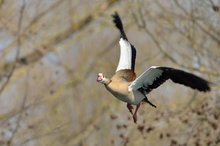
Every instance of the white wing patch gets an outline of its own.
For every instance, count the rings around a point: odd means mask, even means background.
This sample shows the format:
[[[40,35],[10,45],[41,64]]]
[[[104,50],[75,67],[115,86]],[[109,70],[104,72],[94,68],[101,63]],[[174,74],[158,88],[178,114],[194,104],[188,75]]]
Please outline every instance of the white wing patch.
[[[151,67],[143,73],[129,85],[128,89],[129,91],[133,91],[138,89],[144,86],[147,87],[150,85],[152,85],[155,79],[162,75],[162,73],[163,71],[159,69],[157,69],[157,66],[153,66]]]
[[[119,62],[117,67],[116,72],[123,69],[131,69],[132,59],[132,51],[130,43],[126,40],[122,38],[121,38],[119,42],[120,46],[120,57]]]

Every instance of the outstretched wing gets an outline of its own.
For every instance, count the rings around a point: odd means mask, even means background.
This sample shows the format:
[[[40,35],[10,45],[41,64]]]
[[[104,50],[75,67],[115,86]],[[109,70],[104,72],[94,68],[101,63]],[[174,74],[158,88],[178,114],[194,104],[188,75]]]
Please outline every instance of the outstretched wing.
[[[148,93],[152,90],[158,87],[162,84],[167,80],[170,79],[174,82],[177,83],[190,87],[193,89],[198,89],[196,90],[207,92],[205,91],[210,91],[210,89],[209,82],[197,76],[187,72],[180,70],[167,67],[164,67],[152,66],[141,75],[135,80],[133,81],[129,87],[128,86],[129,91],[141,89],[141,88],[145,90]]]
[[[113,19],[113,21],[115,24],[115,26],[119,29],[121,36],[119,43],[120,47],[120,57],[119,62],[117,67],[116,72],[120,70],[129,69],[134,70],[135,68],[136,51],[136,50],[132,44],[130,44],[124,31],[122,22],[117,12],[114,12],[116,13],[112,15]]]

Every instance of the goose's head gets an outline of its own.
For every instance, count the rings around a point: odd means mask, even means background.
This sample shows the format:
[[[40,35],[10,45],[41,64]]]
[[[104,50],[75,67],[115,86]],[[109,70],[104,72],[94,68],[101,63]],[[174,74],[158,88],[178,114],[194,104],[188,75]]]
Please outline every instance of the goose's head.
[[[109,79],[105,77],[103,73],[98,73],[97,78],[97,82],[101,83],[106,85],[110,83],[110,80]]]

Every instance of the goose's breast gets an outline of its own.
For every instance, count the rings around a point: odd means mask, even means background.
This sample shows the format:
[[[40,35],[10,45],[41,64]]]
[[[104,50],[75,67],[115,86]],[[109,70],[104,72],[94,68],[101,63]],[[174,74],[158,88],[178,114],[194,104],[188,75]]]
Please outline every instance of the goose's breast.
[[[118,99],[125,102],[136,105],[140,103],[143,100],[144,96],[138,91],[128,91],[129,82],[128,84],[128,82],[122,83],[124,82],[120,83],[122,82],[118,83],[113,83],[115,82],[111,83],[107,86],[106,87],[108,91],[109,91]]]
[[[115,97],[125,102],[128,102],[130,94],[128,90],[128,83],[124,82],[116,83],[118,82],[111,82],[107,87],[106,85],[107,90],[111,92]]]

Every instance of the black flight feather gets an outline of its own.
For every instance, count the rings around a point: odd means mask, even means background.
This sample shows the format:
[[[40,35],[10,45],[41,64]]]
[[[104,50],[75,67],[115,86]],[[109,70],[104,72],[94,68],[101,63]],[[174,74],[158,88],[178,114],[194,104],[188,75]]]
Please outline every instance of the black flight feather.
[[[119,30],[122,38],[126,40],[127,40],[127,37],[124,31],[122,22],[120,18],[120,17],[116,11],[113,15],[112,13],[113,21],[115,24],[115,25]]]
[[[193,89],[198,89],[196,90],[207,92],[205,91],[210,91],[210,89],[209,82],[202,78],[195,75],[181,70],[165,67],[161,67],[160,69],[164,70],[167,75],[173,82],[185,85],[186,86],[191,87]]]
[[[136,51],[135,47],[131,44],[132,54],[132,62],[131,66],[132,70],[135,70],[135,65],[136,55]]]
[[[143,89],[148,93],[152,90],[158,87],[162,84],[167,80],[170,79],[174,82],[180,84],[190,87],[193,89],[196,89],[200,91],[206,92],[211,90],[209,84],[209,82],[204,79],[197,76],[193,74],[180,70],[167,67],[159,67],[156,69],[159,69],[163,71],[161,75],[154,80],[152,85],[147,85],[142,87],[142,89]]]

